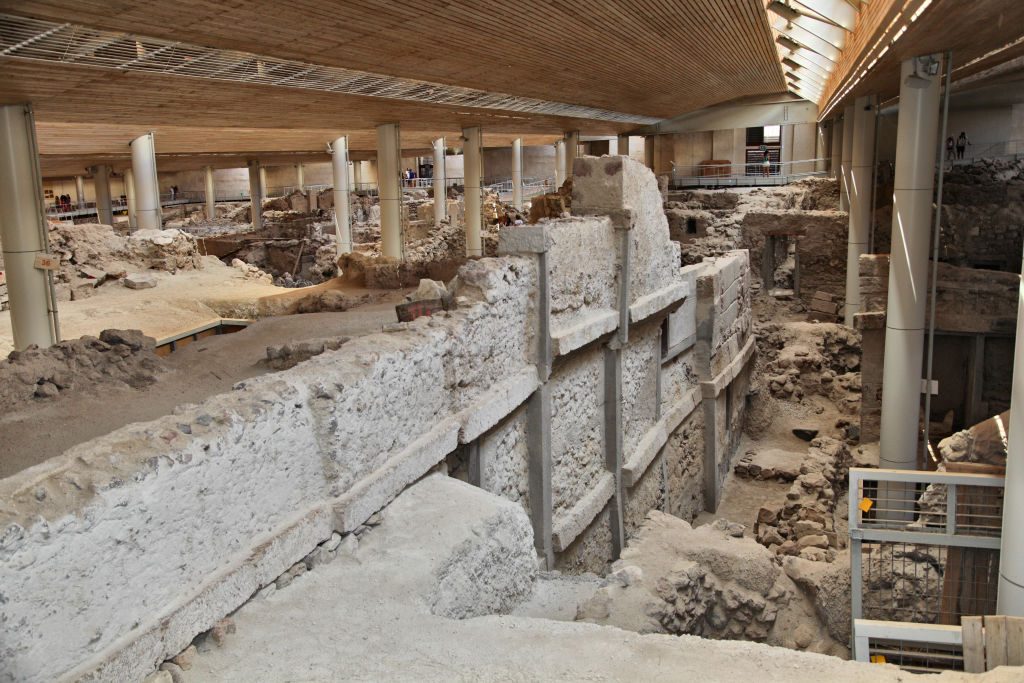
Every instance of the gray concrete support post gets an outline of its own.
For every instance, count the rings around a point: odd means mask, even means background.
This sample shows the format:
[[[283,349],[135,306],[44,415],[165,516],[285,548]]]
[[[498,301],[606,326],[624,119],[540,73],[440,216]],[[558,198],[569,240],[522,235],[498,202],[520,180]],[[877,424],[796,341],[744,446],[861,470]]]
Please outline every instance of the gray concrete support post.
[[[268,197],[268,184],[267,180],[266,167],[261,165],[259,168],[258,179],[259,177],[260,191],[260,196],[265,198]]]
[[[629,150],[630,140],[630,136],[621,134],[617,136],[617,154],[621,156],[629,156],[630,152]]]
[[[124,171],[124,182],[127,208],[129,228],[132,231],[138,228],[138,222],[136,192],[134,177],[134,173],[130,167]]]
[[[59,333],[56,321],[56,304],[49,272],[40,268],[37,259],[45,258],[49,251],[33,113],[29,105],[0,105],[0,240],[6,272],[14,348],[20,351],[33,344],[45,348],[58,341]]]
[[[828,143],[826,129],[823,123],[819,122],[816,127],[815,166],[814,170],[817,172],[825,172],[826,168],[826,159],[828,152]]]
[[[645,136],[644,141],[644,163],[646,167],[654,171],[655,167],[655,152],[656,136]]]
[[[512,144],[512,204],[516,209],[521,211],[523,207],[523,172],[522,139],[517,137]]]
[[[403,256],[403,240],[401,222],[402,200],[402,190],[400,185],[401,161],[400,129],[398,124],[382,124],[377,127],[377,162],[379,199],[381,208],[381,231],[382,237],[381,248],[382,256],[400,260]]]
[[[304,165],[301,163],[297,163],[295,167],[296,171],[296,186],[299,191],[305,193],[305,186]]]
[[[853,104],[844,109],[843,142],[841,156],[841,172],[840,211],[849,211],[850,201],[850,181],[849,176],[852,159],[853,137],[855,122],[855,108]]]
[[[259,160],[250,160],[248,163],[251,212],[251,223],[254,230],[262,230],[262,199],[263,201],[262,186],[260,179],[262,171]]]
[[[566,169],[565,156],[565,140],[560,140],[555,143],[555,183],[556,189],[562,186],[566,178],[565,167]]]
[[[552,408],[551,388],[548,382],[551,374],[552,358],[550,313],[551,297],[547,255],[546,251],[538,251],[537,256],[537,367],[540,386],[531,396],[527,405],[527,420],[528,480],[530,504],[530,515],[534,534],[535,548],[549,570],[554,568],[551,422]]]
[[[880,464],[881,468],[916,469],[916,464],[922,384],[922,367],[926,303],[928,290],[928,272],[939,113],[940,77],[919,73],[927,63],[941,60],[941,54],[905,60],[902,65],[893,198],[892,241],[887,303],[880,446]]]
[[[1008,433],[1007,456],[1003,504],[1002,533],[996,614],[1024,617],[1024,515],[1024,283],[1018,293],[1018,303],[1014,360]]]
[[[443,221],[447,220],[447,187],[446,164],[446,145],[444,137],[433,140],[432,144],[434,157],[433,174],[433,183],[435,227],[440,227]]]
[[[162,212],[156,163],[154,137],[151,132],[133,139],[130,144],[132,161],[132,171],[136,192],[136,208],[138,227],[142,229],[162,229]]]
[[[848,175],[849,219],[844,321],[847,326],[853,327],[853,316],[861,310],[859,279],[859,257],[868,252],[872,213],[871,202],[875,144],[876,100],[874,96],[857,97],[854,105],[852,155]]]
[[[86,199],[84,181],[84,176],[80,175],[75,175],[76,201],[76,206],[79,208],[84,208],[86,203]]]
[[[465,200],[466,250],[466,255],[471,258],[483,256],[483,252],[481,232],[482,228],[482,179],[483,175],[482,134],[481,127],[472,127],[463,129],[464,176]]]
[[[840,181],[840,196],[842,195],[841,178],[841,161],[843,134],[843,121],[838,117],[832,121],[830,175]]]
[[[91,168],[93,177],[97,214],[97,219],[99,223],[107,225],[113,225],[113,216],[110,185],[110,176],[111,170],[109,166],[105,165],[98,165]]]
[[[216,217],[216,188],[215,184],[214,171],[212,165],[205,167],[205,205],[207,218],[211,220]]]
[[[349,177],[348,144],[347,137],[341,136],[331,143],[332,156],[333,192],[337,255],[352,253],[352,235],[350,215],[351,208],[349,188],[350,184]]]
[[[571,178],[573,174],[573,169],[575,161],[579,153],[579,131],[566,132],[564,137],[565,149],[565,178]]]

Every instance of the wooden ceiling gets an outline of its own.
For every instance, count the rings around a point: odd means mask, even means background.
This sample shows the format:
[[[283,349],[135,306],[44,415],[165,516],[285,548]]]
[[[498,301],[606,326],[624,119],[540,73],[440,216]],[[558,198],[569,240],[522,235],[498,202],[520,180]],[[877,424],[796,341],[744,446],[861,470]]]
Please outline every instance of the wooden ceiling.
[[[833,116],[858,95],[877,94],[883,100],[896,96],[899,91],[900,63],[907,58],[953,50],[954,80],[974,74],[1024,54],[1024,42],[1008,49],[1001,49],[1024,37],[1024,0],[933,0],[913,23],[908,20],[925,0],[873,0],[862,13],[855,31],[825,89],[820,107],[823,113]],[[839,96],[874,57],[870,49],[884,37],[879,47],[884,47],[903,25],[908,28],[857,85],[844,96]]]
[[[0,10],[8,13],[308,62],[663,118],[669,117],[742,96],[781,93],[785,88],[762,0],[520,0],[516,2],[426,0],[410,3],[387,0],[293,0],[285,4],[275,0],[175,0],[167,3],[148,0],[0,0]]]

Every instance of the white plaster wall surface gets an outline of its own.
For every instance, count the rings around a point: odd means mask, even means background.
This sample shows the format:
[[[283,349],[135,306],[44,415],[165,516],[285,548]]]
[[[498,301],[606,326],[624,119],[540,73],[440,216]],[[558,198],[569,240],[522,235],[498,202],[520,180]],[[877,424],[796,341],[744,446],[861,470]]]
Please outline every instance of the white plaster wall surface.
[[[552,393],[552,412],[551,417],[552,499],[555,520],[567,513],[594,487],[605,472],[604,431],[604,355],[601,348],[589,348],[574,355],[554,368],[551,379]]]
[[[660,357],[661,329],[660,320],[654,320],[631,328],[629,342],[622,352],[622,419],[625,460],[629,461],[629,455],[651,427],[656,423],[657,403],[657,377]]]
[[[480,456],[482,464],[481,481],[482,488],[509,500],[520,503],[527,512],[530,508],[529,491],[529,455],[528,451],[526,410],[524,405],[507,417],[492,430],[481,438],[480,449]]]
[[[525,329],[526,296],[535,276],[531,260],[516,257],[476,262],[484,272],[467,277],[466,295],[476,287],[483,299],[451,316],[417,320],[406,333],[367,336],[285,372],[246,382],[233,391],[153,422],[131,425],[0,482],[0,591],[0,622],[6,624],[0,646],[0,680],[49,681],[78,667],[83,675],[132,640],[145,641],[145,651],[135,653],[142,669],[179,649],[246,598],[258,585],[209,602],[190,603],[213,577],[244,565],[262,544],[329,499],[350,493],[362,477],[391,477],[399,489],[437,462],[394,464],[388,460],[430,434],[432,447],[454,448],[460,421],[455,411],[466,402],[453,393],[481,394],[497,380],[528,368],[524,342],[508,345],[509,330]],[[189,604],[183,627],[170,633],[160,622]],[[366,489],[371,512],[387,501],[389,488]],[[500,331],[485,339],[472,334],[470,328],[490,325],[489,315],[500,321]],[[305,554],[321,537],[277,562],[278,573]],[[463,367],[467,382],[446,382],[446,371]],[[329,526],[316,533],[331,535]]]
[[[680,306],[669,314],[667,330],[667,348],[671,349],[687,339],[696,335],[697,327],[696,311],[697,303],[697,278],[703,271],[705,267],[703,263],[682,267],[679,271],[679,279],[687,285],[689,294],[683,301]]]

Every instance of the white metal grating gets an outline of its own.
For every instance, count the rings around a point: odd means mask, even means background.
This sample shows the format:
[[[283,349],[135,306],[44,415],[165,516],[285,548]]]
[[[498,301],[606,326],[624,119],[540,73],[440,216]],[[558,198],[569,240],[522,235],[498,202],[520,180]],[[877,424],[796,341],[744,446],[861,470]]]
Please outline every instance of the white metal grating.
[[[443,105],[460,106],[642,125],[658,123],[661,119],[575,105],[333,67],[139,36],[70,24],[0,14],[0,57],[17,58],[146,73],[152,73],[340,93]]]

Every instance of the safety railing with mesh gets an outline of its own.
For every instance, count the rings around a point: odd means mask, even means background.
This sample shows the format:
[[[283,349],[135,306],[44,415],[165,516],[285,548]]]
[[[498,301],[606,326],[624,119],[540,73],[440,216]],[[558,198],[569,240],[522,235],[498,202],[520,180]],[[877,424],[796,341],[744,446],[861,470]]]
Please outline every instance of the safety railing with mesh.
[[[858,619],[854,621],[854,657],[857,661],[884,664],[893,664],[914,673],[936,673],[948,670],[965,671],[964,659],[963,632],[960,626],[925,624],[911,624],[872,620]]]
[[[826,176],[830,160],[825,158],[817,158],[781,162],[772,160],[768,163],[758,162],[733,163],[727,162],[690,165],[674,165],[669,180],[669,188],[699,187],[783,185],[804,178]]]
[[[850,535],[852,619],[871,619],[885,622],[948,625],[959,625],[961,617],[991,614],[995,612],[1004,480],[1000,475],[953,472],[934,472],[854,468],[850,470],[849,537]]]

